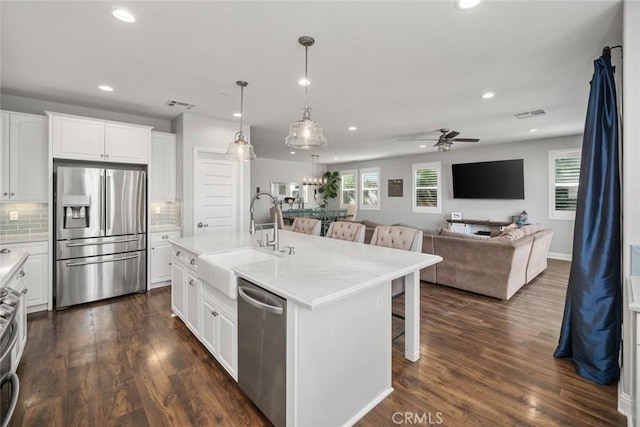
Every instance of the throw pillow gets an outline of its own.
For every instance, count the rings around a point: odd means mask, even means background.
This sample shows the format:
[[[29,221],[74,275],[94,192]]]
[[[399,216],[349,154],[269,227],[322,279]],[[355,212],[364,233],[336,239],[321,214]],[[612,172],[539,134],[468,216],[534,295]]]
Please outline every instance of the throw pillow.
[[[541,225],[543,224],[535,223],[537,224],[533,224],[522,226],[520,229],[524,231],[526,235],[530,235],[535,233],[545,228]]]
[[[445,229],[441,229],[440,234],[440,235],[444,236],[462,238],[466,239],[481,240],[488,240],[490,236],[485,236],[472,234],[468,234],[456,232]]]

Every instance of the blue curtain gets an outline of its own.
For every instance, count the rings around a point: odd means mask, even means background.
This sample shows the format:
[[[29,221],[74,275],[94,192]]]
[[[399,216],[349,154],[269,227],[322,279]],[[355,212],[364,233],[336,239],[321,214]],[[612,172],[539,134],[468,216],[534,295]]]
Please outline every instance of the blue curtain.
[[[553,356],[572,359],[579,375],[599,384],[609,384],[618,381],[620,370],[618,361],[621,338],[622,301],[620,211],[621,207],[620,192],[618,140],[618,116],[614,72],[609,54],[604,54],[594,62],[595,70],[591,85],[584,135],[574,235],[572,261],[559,344]]]

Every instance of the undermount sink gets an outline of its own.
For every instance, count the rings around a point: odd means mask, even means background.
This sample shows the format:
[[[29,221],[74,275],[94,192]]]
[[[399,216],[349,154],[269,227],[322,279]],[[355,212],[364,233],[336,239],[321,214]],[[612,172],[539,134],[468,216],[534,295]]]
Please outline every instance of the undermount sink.
[[[220,253],[205,255],[199,257],[198,266],[198,275],[201,280],[211,285],[232,299],[237,299],[237,277],[231,269],[235,266],[270,260],[278,256],[278,254],[258,249],[242,249],[242,250]]]

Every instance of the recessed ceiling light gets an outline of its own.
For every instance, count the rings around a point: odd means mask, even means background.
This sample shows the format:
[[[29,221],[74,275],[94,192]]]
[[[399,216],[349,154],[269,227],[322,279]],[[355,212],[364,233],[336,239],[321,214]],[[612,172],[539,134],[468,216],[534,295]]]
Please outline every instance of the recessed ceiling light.
[[[334,160],[338,160],[340,158],[338,157],[334,157]]]
[[[293,154],[292,155],[297,153],[294,151],[290,151],[289,154]]]
[[[468,9],[472,8],[476,6],[480,3],[481,0],[457,0],[456,2],[456,6],[460,9]]]
[[[232,114],[234,115],[232,116],[237,117],[242,117],[242,114],[237,112],[236,112]]]
[[[358,129],[356,126],[349,126],[348,129],[350,131],[354,131]]]
[[[119,20],[120,20],[127,23],[132,23],[136,21],[136,19],[134,15],[130,12],[124,9],[117,9],[112,12],[113,16]]]
[[[494,93],[490,92],[486,92],[481,95],[481,98],[486,99],[490,99],[494,97],[495,95]]]
[[[424,144],[419,145],[420,148],[424,148],[427,146]]]
[[[299,85],[304,86],[310,85],[310,80],[304,79],[306,78],[301,78],[298,82]]]
[[[540,130],[536,128],[531,128],[533,129],[528,129],[528,132],[533,133],[533,132],[537,132]]]
[[[97,87],[100,88],[98,89],[108,92],[113,92],[114,90],[114,88],[110,86],[106,85],[101,85]]]

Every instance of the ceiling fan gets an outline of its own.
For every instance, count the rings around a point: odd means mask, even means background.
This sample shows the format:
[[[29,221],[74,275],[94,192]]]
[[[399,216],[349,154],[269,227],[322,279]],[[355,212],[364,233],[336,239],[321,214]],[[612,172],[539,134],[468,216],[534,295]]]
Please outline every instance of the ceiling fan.
[[[438,139],[432,138],[420,138],[400,139],[406,141],[437,141],[434,147],[438,147],[438,151],[449,151],[453,142],[479,142],[480,140],[476,138],[456,138],[460,133],[456,131],[450,131],[446,127],[439,130],[442,134],[440,135]]]

